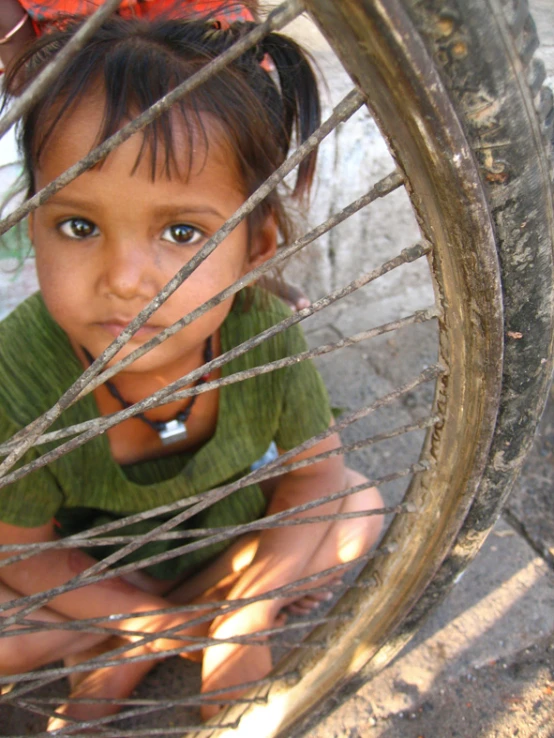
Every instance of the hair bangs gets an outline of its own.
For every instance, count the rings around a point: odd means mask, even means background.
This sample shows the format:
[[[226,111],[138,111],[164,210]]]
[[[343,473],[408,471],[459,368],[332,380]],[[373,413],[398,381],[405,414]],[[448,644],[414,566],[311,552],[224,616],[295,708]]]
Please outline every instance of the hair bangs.
[[[211,146],[221,142],[228,150],[230,166],[236,167],[245,196],[249,195],[284,162],[293,139],[300,145],[319,125],[320,110],[315,78],[304,54],[294,42],[277,34],[269,34],[266,38],[162,113],[141,131],[142,143],[133,172],[145,155],[149,156],[151,176],[187,177]],[[146,111],[250,31],[256,24],[241,22],[225,27],[213,20],[158,20],[150,22],[112,18],[101,26],[58,76],[50,90],[35,103],[23,120],[20,141],[30,182],[29,195],[34,193],[33,174],[52,134],[82,101],[96,95],[103,108],[103,118],[94,146],[101,144],[132,120]],[[59,32],[42,37],[9,71],[6,82],[7,94],[20,94],[73,35],[80,24],[74,24]],[[271,212],[285,240],[290,236],[290,230],[280,194],[274,190],[250,217],[253,227]],[[301,163],[292,191],[293,196],[308,194],[317,157],[315,150]]]

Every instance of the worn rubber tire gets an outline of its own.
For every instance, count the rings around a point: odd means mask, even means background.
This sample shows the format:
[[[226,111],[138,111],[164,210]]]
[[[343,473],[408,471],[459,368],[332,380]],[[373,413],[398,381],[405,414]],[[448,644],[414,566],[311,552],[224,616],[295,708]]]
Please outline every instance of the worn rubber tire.
[[[458,2],[412,2],[405,2],[436,62],[475,155],[494,222],[501,273],[504,314],[504,353],[501,394],[496,426],[483,476],[471,507],[448,557],[396,636],[400,644],[409,639],[431,607],[444,596],[477,553],[500,514],[529,451],[548,395],[552,376],[553,330],[553,246],[554,242],[553,185],[554,101],[551,89],[544,86],[545,74],[543,63],[533,56],[540,43],[526,0],[465,0]],[[450,38],[439,37],[432,26],[446,18],[454,22],[455,31]],[[468,54],[460,57],[455,51],[456,45],[467,45]],[[489,107],[494,115],[482,117],[484,105]]]

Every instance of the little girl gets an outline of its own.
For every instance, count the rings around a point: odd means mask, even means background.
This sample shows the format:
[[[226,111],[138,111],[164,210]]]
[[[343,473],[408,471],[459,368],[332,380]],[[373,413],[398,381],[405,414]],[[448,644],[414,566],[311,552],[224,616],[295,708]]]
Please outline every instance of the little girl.
[[[319,106],[313,73],[296,43],[272,33],[266,39],[41,205],[29,218],[40,289],[0,324],[0,440],[5,440],[48,409],[287,156],[293,129],[300,143],[318,126]],[[80,448],[0,490],[0,540],[4,545],[45,542],[204,492],[242,477],[274,443],[279,452],[291,449],[333,424],[326,392],[312,363],[303,362],[151,410],[117,425]],[[27,671],[61,658],[72,664],[136,639],[125,630],[153,634],[175,626],[181,635],[227,638],[270,628],[289,599],[265,599],[212,618],[208,625],[187,625],[194,616],[165,610],[176,604],[254,597],[358,556],[375,544],[382,520],[378,515],[274,529],[170,558],[146,567],[140,560],[183,543],[160,539],[134,552],[137,570],[123,578],[113,578],[59,595],[30,617],[50,624],[129,613],[131,620],[109,620],[110,627],[122,630],[122,639],[58,629],[0,639],[0,668],[4,675]],[[212,21],[142,21],[112,19],[89,40],[22,121],[20,140],[32,195],[252,28],[254,24],[238,23],[224,29]],[[251,287],[217,305],[65,411],[54,427],[62,427],[107,415],[144,398],[288,316],[288,309],[274,296]],[[275,191],[238,226],[132,338],[116,357],[121,359],[275,254],[279,234],[286,241],[290,231],[281,199]],[[364,477],[346,468],[342,456],[333,456],[263,484],[247,486],[195,516],[188,527],[212,528],[241,524],[364,483]],[[105,546],[90,550],[53,549],[0,568],[0,603],[63,585],[113,550]],[[208,647],[202,655],[202,691],[231,688],[265,676],[271,665],[269,647],[262,645],[221,644]],[[129,662],[124,658],[187,646],[162,636],[130,650],[111,667],[98,669],[72,685],[72,697],[127,697],[155,660]],[[74,27],[42,37],[12,68],[7,78],[7,93],[19,94],[71,37]],[[304,351],[306,342],[295,326],[230,362],[210,380]],[[373,510],[383,505],[377,489],[368,489],[307,511],[306,516]],[[52,731],[64,725],[64,716],[93,719],[115,709],[109,705],[80,703],[62,706],[48,725]],[[300,166],[294,194],[307,196],[315,164],[313,155]],[[341,441],[334,434],[294,457],[299,461],[337,447]],[[119,531],[132,537],[155,527],[162,520],[152,518]],[[53,446],[45,445],[27,454],[26,462]],[[203,708],[204,718],[218,711],[215,704]],[[275,74],[260,62],[270,57]],[[311,605],[305,598],[297,606],[300,612]]]

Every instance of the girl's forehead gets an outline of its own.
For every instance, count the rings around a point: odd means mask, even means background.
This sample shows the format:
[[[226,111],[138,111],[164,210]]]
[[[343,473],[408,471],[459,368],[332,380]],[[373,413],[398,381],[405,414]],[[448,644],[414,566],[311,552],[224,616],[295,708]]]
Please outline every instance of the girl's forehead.
[[[185,120],[180,110],[173,110],[166,119],[169,127],[157,126],[155,135],[148,131],[139,131],[121,144],[100,164],[100,168],[111,168],[115,160],[127,159],[129,166],[129,177],[147,173],[151,179],[175,178],[187,181],[206,169],[224,169],[235,177],[237,188],[244,189],[236,157],[223,124],[211,114],[193,111]],[[41,179],[51,181],[83,158],[100,143],[104,122],[104,99],[99,93],[86,97],[64,114],[54,127],[36,165],[36,175]],[[124,119],[120,128],[130,121]]]

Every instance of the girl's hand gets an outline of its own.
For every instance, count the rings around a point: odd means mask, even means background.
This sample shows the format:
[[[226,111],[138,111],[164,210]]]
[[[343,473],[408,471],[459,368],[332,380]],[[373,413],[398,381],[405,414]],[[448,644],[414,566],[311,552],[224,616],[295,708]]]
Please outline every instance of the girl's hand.
[[[208,635],[210,624],[209,620],[191,625],[188,625],[187,621],[194,620],[201,616],[201,612],[183,615],[178,613],[165,615],[147,616],[143,618],[135,618],[125,622],[125,629],[139,631],[145,635],[159,633],[176,627],[175,633],[180,636],[189,636],[193,639],[189,641],[180,638],[176,639],[163,635],[140,646],[148,652],[162,656],[165,652],[180,649],[180,656],[184,657],[196,662],[201,662],[203,648],[196,646],[196,639],[205,639]],[[126,636],[130,642],[140,642],[143,636]]]

